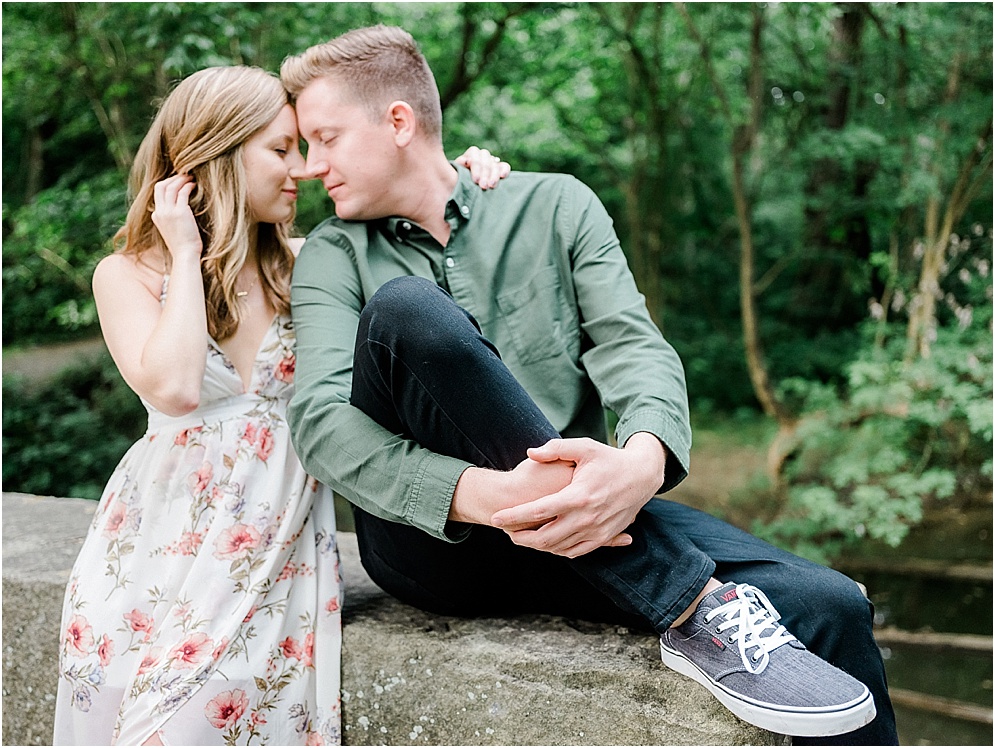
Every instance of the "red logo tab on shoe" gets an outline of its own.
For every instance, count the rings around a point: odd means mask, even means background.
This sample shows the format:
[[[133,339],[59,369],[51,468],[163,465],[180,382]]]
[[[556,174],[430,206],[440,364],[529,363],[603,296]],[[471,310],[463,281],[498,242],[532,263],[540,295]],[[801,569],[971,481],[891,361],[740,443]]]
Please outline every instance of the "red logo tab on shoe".
[[[713,636],[712,641],[719,649],[724,650],[725,648],[725,644],[719,639]]]
[[[735,588],[723,593],[720,597],[724,602],[728,602],[738,597],[737,591]]]

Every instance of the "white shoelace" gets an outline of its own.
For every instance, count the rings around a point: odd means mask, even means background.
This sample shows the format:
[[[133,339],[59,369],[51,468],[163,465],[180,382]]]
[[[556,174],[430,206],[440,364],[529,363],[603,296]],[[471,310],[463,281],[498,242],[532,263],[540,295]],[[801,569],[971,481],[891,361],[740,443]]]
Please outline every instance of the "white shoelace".
[[[738,597],[710,611],[705,617],[705,623],[711,622],[716,616],[723,616],[725,620],[717,626],[716,631],[721,633],[729,629],[734,629],[729,638],[730,643],[737,643],[744,667],[752,674],[762,673],[769,663],[769,652],[796,639],[778,622],[780,615],[763,592],[752,585],[740,584],[735,587]],[[768,629],[774,629],[770,634],[763,636]],[[747,655],[750,649],[757,650],[751,655]]]

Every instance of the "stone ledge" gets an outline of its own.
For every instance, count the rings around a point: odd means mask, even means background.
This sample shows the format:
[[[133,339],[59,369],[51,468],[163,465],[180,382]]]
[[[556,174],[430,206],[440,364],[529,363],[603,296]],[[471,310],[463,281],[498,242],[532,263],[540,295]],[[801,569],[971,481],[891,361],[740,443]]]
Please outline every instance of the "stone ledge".
[[[395,601],[376,587],[360,567],[354,534],[338,534],[346,592],[344,608],[343,703],[344,743],[359,745],[781,745],[783,738],[738,721],[697,685],[665,668],[660,661],[656,637],[619,628],[546,616],[472,620],[428,614]],[[96,505],[91,501],[3,494],[3,744],[44,745],[51,742],[59,619],[64,586]]]

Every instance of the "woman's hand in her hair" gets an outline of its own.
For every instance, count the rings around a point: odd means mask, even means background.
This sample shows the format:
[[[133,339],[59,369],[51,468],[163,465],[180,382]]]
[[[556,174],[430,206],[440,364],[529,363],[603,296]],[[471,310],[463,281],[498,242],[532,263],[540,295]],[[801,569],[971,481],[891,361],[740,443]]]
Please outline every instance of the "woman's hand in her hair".
[[[163,239],[174,261],[188,257],[199,258],[203,250],[203,241],[195,218],[188,202],[196,183],[191,175],[178,174],[156,183],[154,187],[154,209],[150,217]]]
[[[473,180],[484,190],[496,187],[500,180],[510,175],[511,167],[507,162],[501,161],[499,157],[492,155],[488,150],[479,148],[475,146],[471,146],[461,155],[455,159],[455,163],[470,169]]]

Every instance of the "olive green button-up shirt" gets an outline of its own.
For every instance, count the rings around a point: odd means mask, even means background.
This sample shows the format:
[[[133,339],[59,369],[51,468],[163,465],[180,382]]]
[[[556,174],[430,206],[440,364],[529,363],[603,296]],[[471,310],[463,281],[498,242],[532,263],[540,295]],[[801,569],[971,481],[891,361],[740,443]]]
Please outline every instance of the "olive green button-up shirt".
[[[435,453],[386,430],[349,403],[354,347],[359,317],[366,302],[383,283],[398,276],[419,276],[436,281],[476,318],[485,336],[497,346],[505,363],[563,437],[587,436],[606,442],[605,406],[620,416],[615,432],[618,445],[640,430],[656,435],[669,451],[663,491],[673,487],[687,475],[691,437],[683,367],[677,355],[652,322],[628,268],[607,212],[590,189],[567,175],[514,172],[494,190],[481,191],[460,166],[458,180],[445,211],[452,233],[445,248],[415,223],[398,217],[362,222],[327,219],[309,235],[297,261],[292,283],[292,308],[297,337],[296,390],[288,411],[295,448],[309,473],[373,515],[414,526],[445,540],[464,538],[467,526],[446,522],[457,480],[470,463]]]

